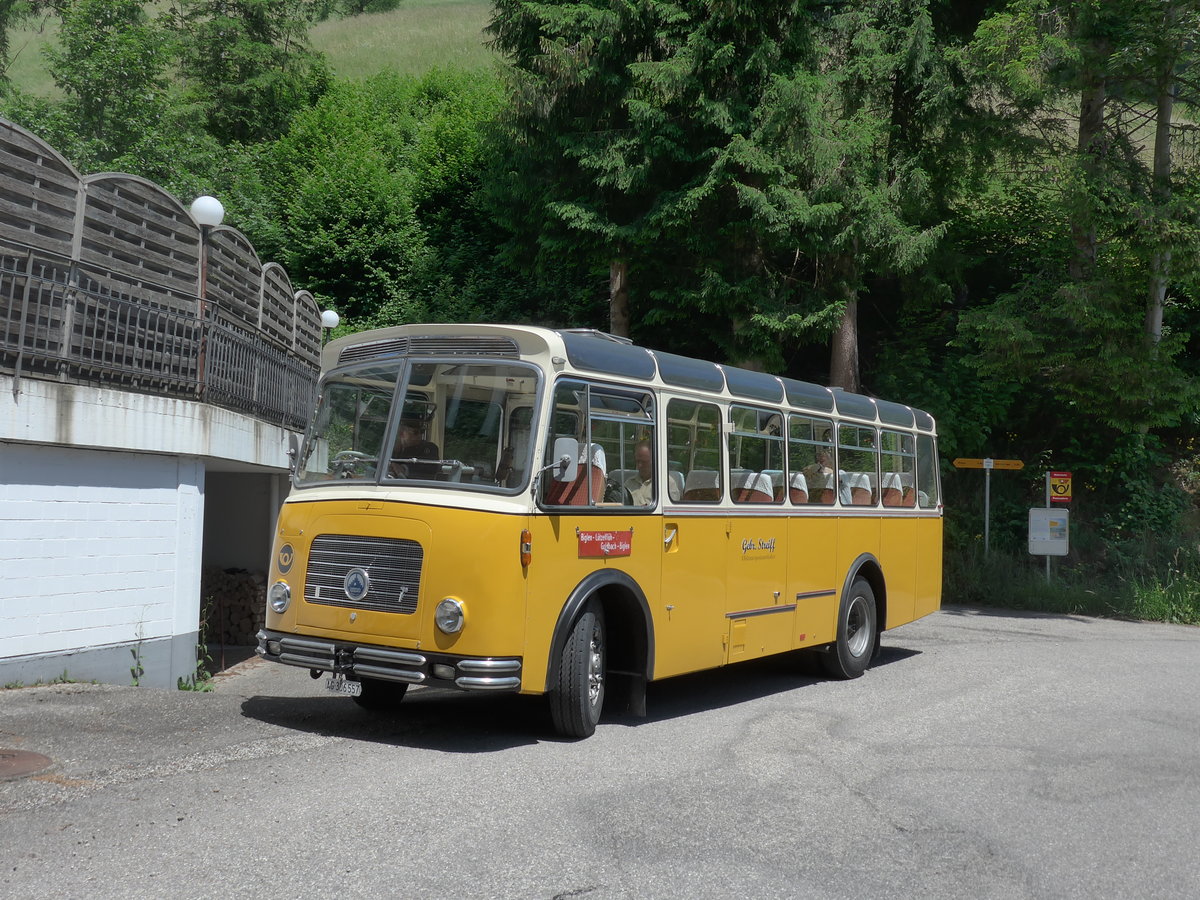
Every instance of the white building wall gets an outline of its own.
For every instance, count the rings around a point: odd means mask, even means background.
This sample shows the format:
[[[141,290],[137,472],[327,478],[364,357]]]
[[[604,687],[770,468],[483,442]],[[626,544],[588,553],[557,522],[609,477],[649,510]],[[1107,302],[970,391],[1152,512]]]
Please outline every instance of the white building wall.
[[[203,556],[206,471],[256,473],[268,483],[287,470],[288,431],[253,418],[195,402],[90,387],[24,379],[16,396],[10,379],[0,375],[0,684],[48,680],[65,674],[72,679],[168,687],[195,671]],[[270,522],[271,511],[252,516]]]

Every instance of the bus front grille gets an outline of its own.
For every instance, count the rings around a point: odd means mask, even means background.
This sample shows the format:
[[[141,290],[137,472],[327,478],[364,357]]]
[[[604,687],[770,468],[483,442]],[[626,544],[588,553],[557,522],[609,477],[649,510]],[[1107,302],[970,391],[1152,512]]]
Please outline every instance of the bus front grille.
[[[408,614],[416,612],[424,549],[413,540],[342,535],[320,535],[314,539],[310,552],[304,590],[305,601],[318,604]]]

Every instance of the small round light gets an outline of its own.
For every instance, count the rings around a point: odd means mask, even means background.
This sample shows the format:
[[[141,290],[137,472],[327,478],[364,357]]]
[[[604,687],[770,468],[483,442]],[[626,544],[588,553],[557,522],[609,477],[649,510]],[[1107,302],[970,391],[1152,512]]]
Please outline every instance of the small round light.
[[[224,214],[223,205],[216,198],[206,195],[202,195],[194,200],[190,208],[190,212],[197,223],[203,226],[214,227],[221,224]]]
[[[271,586],[269,593],[269,602],[272,609],[277,613],[282,613],[286,611],[290,604],[291,596],[291,591],[289,586],[286,582],[278,581]]]
[[[439,630],[447,634],[456,634],[463,628],[465,617],[465,610],[463,604],[455,598],[447,597],[439,602],[435,610],[435,622]]]
[[[321,328],[328,329],[336,328],[340,322],[340,316],[334,309],[326,309],[321,314]]]

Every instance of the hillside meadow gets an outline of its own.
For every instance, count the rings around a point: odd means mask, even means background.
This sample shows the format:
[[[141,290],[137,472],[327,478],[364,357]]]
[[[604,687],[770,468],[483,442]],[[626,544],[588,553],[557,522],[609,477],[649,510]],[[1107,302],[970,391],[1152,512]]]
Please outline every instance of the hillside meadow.
[[[406,75],[420,75],[434,68],[481,69],[497,64],[500,57],[486,46],[487,36],[483,31],[490,18],[493,6],[486,0],[409,0],[399,9],[384,13],[367,14],[317,23],[309,32],[313,48],[324,52],[337,77],[355,81],[389,69]],[[13,83],[36,96],[55,98],[61,95],[49,73],[42,50],[57,38],[57,18],[44,15],[10,31],[11,59],[7,74]]]

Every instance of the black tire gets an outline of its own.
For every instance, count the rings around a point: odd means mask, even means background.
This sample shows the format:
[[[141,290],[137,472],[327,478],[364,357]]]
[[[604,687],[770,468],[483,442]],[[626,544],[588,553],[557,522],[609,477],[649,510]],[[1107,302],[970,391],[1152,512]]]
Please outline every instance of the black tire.
[[[385,712],[397,708],[404,697],[408,687],[407,683],[394,682],[375,679],[363,678],[359,681],[363,687],[360,695],[352,698],[362,708],[376,712]]]
[[[550,709],[555,731],[561,736],[571,738],[585,738],[593,734],[601,715],[605,693],[606,663],[606,649],[603,611],[595,601],[591,601],[584,608],[572,627],[557,664],[555,683],[549,694]]]
[[[841,679],[853,679],[862,675],[874,656],[878,639],[878,612],[872,588],[864,578],[856,577],[852,583],[849,592],[843,596],[839,610],[836,641],[821,657],[822,665],[828,675]]]

